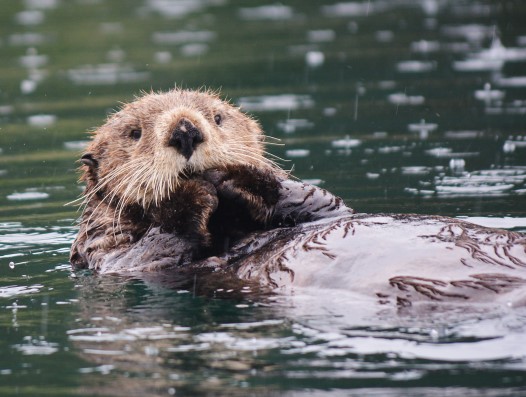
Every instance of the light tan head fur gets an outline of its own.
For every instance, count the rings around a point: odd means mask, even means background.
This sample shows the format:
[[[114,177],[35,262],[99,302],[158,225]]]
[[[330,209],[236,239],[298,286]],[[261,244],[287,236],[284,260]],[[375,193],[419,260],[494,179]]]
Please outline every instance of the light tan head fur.
[[[82,158],[84,175],[87,186],[85,200],[89,201],[95,194],[106,197],[108,201],[117,200],[120,206],[137,204],[144,208],[161,203],[172,192],[176,190],[182,180],[209,169],[227,167],[233,165],[250,165],[260,168],[277,169],[271,160],[265,158],[263,146],[264,136],[258,123],[235,107],[220,99],[216,93],[174,89],[164,93],[148,93],[123,106],[121,110],[111,115],[103,125],[95,131],[93,139]],[[174,131],[183,119],[189,121],[200,134],[200,141],[196,143],[190,155],[184,154],[170,142]],[[183,127],[178,133],[183,135],[188,131]]]

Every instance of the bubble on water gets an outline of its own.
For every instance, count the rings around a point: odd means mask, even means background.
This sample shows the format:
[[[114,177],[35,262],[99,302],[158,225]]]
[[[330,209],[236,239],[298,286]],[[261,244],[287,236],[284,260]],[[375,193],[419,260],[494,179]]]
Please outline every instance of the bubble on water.
[[[505,97],[505,92],[500,90],[496,90],[492,89],[490,83],[485,83],[483,89],[475,91],[474,96],[476,99],[484,102],[488,105],[493,101],[501,100]]]
[[[461,158],[451,158],[449,162],[449,167],[453,174],[460,174],[464,172],[465,164],[465,160]]]
[[[503,146],[503,151],[506,153],[512,153],[515,151],[516,147],[514,142],[512,141],[506,140]]]
[[[22,94],[29,94],[35,91],[38,85],[36,81],[28,79],[26,79],[21,81],[20,86],[20,90]]]
[[[427,139],[429,135],[429,133],[435,130],[438,126],[437,124],[433,123],[426,123],[424,119],[421,119],[419,123],[413,123],[408,125],[408,130],[414,132],[418,132],[420,140],[421,139]]]
[[[308,51],[305,56],[306,65],[312,68],[320,67],[325,61],[325,55],[320,51]]]

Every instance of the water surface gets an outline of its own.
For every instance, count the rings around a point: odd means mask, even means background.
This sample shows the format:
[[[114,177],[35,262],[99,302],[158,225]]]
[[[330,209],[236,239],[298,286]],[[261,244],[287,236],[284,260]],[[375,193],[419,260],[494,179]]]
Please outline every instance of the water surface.
[[[194,296],[193,291],[174,290],[149,280],[132,280],[71,273],[67,260],[75,232],[76,207],[63,205],[78,198],[76,162],[89,136],[85,132],[102,123],[107,114],[140,92],[174,87],[221,89],[224,96],[258,118],[267,134],[285,144],[268,146],[296,176],[334,191],[360,212],[414,212],[464,217],[481,224],[526,232],[526,7],[520,2],[426,0],[331,2],[284,1],[280,3],[228,0],[168,1],[158,0],[29,0],[3,3],[0,20],[0,182],[0,395],[253,395],[404,396],[421,395],[526,396],[526,311],[505,306],[491,309],[436,308],[422,313],[380,310],[355,294],[298,290],[294,296],[258,297],[246,290],[218,291],[222,298]]]

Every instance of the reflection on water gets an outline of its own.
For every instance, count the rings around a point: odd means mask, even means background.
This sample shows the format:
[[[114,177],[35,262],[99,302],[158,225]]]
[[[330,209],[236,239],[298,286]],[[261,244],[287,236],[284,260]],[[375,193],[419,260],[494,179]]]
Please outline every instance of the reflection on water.
[[[298,177],[336,192],[360,212],[415,212],[461,216],[483,225],[526,231],[526,122],[526,45],[525,6],[519,2],[409,0],[327,1],[243,2],[235,0],[170,0],[91,1],[27,0],[2,4],[0,42],[4,62],[0,67],[0,285],[0,395],[72,394],[129,395],[331,395],[390,396],[445,395],[524,396],[526,312],[503,305],[491,308],[433,307],[409,311],[380,308],[357,294],[299,289],[290,297],[259,297],[245,289],[215,291],[231,298],[195,297],[193,291],[172,290],[152,282],[70,273],[67,257],[75,231],[76,207],[62,205],[78,198],[76,162],[88,139],[84,132],[101,123],[106,114],[141,90],[166,89],[173,86],[222,88],[224,96],[259,119],[271,143],[268,150]]]
[[[481,376],[499,371],[506,374],[508,380],[502,384],[511,394],[525,368],[523,358],[526,354],[523,335],[526,327],[526,313],[505,307],[481,321],[485,308],[447,310],[448,323],[443,322],[441,312],[399,313],[374,309],[357,294],[324,292],[320,300],[319,291],[298,291],[294,296],[272,298],[264,302],[245,299],[234,305],[230,302],[196,299],[187,293],[172,294],[153,285],[121,283],[116,280],[99,280],[91,278],[79,280],[80,301],[79,305],[80,317],[73,328],[67,331],[68,339],[93,366],[81,369],[83,373],[107,371],[109,376],[100,388],[94,387],[91,391],[120,395],[124,393],[121,388],[148,394],[154,391],[173,389],[183,393],[204,393],[219,390],[225,395],[244,395],[248,392],[263,395],[283,387],[290,390],[308,389],[312,385],[325,389],[355,387],[355,385],[393,387],[402,383],[425,388],[431,378],[446,374],[452,383],[459,382],[469,388],[481,381]],[[479,378],[471,376],[477,371]]]

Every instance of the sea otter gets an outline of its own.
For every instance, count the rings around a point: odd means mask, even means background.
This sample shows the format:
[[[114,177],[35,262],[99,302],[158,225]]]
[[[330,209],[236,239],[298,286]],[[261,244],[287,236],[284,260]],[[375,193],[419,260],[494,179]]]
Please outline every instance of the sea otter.
[[[518,233],[480,227],[452,218],[410,215],[375,215],[357,214],[340,199],[323,189],[294,180],[264,155],[265,136],[257,122],[212,92],[175,89],[168,92],[145,94],[109,117],[105,124],[94,132],[93,139],[81,157],[82,179],[85,184],[83,212],[78,235],[72,246],[70,260],[74,268],[89,268],[101,273],[163,272],[167,274],[197,274],[205,280],[211,280],[225,274],[275,289],[303,286],[350,289],[372,296],[380,302],[407,306],[418,300],[445,301],[490,301],[498,296],[512,297],[514,302],[526,302],[526,237]]]
[[[232,244],[249,233],[354,212],[342,200],[317,187],[310,187],[287,178],[287,174],[264,156],[264,136],[258,123],[211,92],[175,89],[166,93],[151,93],[143,96],[109,117],[106,123],[95,131],[93,139],[82,156],[82,179],[86,184],[84,195],[84,207],[78,235],[72,246],[70,261],[75,268],[89,268],[102,273],[156,270],[184,265],[211,255],[225,253]]]

